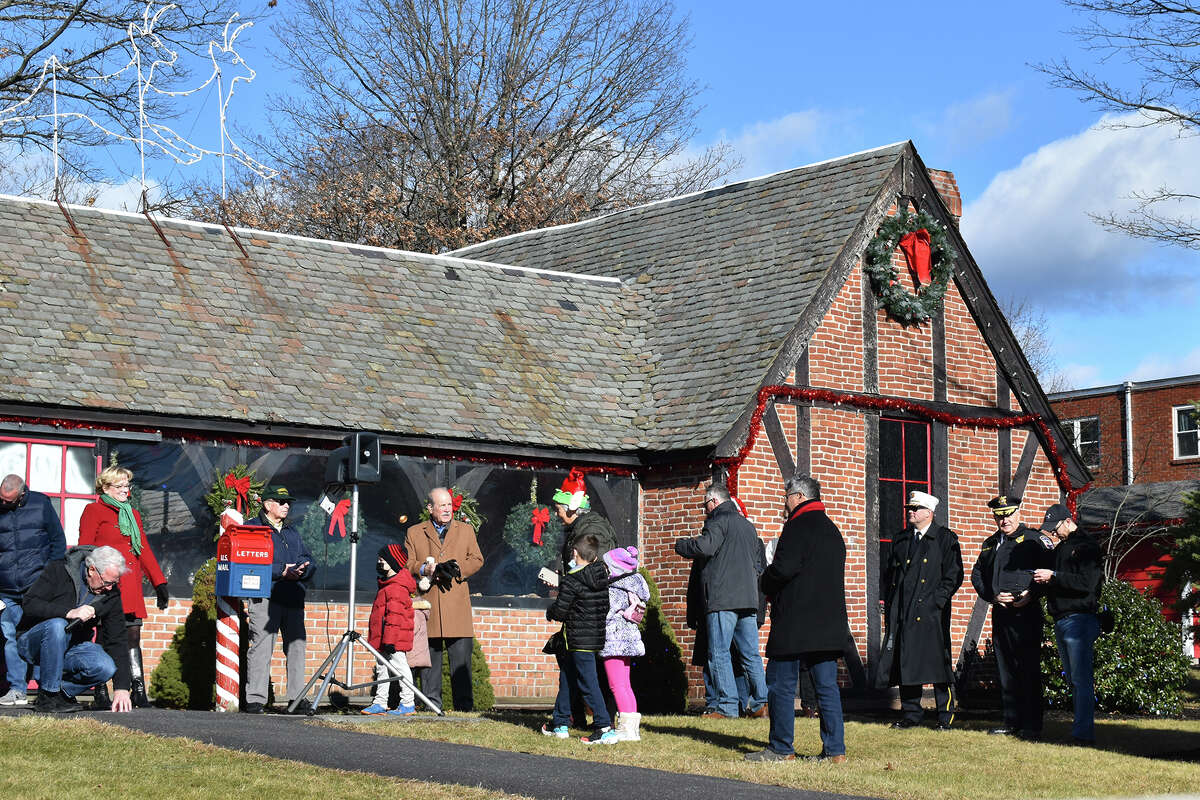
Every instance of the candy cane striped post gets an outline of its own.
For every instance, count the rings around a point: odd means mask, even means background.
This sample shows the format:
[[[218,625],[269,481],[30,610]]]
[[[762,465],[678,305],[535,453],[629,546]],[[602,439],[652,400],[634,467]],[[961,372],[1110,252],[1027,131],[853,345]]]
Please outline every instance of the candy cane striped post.
[[[240,684],[239,653],[240,629],[239,614],[241,602],[238,598],[230,598],[217,596],[216,648],[216,710],[224,712],[237,712],[239,708],[239,688]]]

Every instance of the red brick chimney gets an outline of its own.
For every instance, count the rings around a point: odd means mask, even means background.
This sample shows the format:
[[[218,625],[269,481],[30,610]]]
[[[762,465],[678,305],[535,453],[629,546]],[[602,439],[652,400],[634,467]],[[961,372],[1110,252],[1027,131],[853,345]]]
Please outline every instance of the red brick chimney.
[[[962,212],[962,204],[960,192],[954,175],[951,171],[933,169],[929,169],[928,174],[949,212],[953,217],[956,224],[961,220]]]

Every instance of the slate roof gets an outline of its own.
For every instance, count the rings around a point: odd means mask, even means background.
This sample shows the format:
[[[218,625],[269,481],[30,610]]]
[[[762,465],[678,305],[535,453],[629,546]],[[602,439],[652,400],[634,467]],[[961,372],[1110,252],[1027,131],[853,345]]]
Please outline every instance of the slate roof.
[[[1096,529],[1114,525],[1114,519],[1117,525],[1127,525],[1152,526],[1185,517],[1185,497],[1189,494],[1200,491],[1200,480],[1183,480],[1091,488],[1080,495],[1078,509],[1080,524],[1085,528]]]
[[[143,215],[70,207],[78,238],[54,203],[0,197],[0,402],[248,421],[618,453],[714,446],[751,401],[765,371],[908,144],[899,144],[578,223],[503,239],[444,256],[420,255],[237,229],[248,258],[221,227],[159,219],[169,249]]]
[[[0,401],[298,425],[622,451],[641,444],[635,419],[645,369],[636,295],[613,280],[533,272],[451,258],[359,247],[239,229],[247,259],[223,227],[159,219],[169,250],[145,216],[75,207],[69,211],[82,235],[75,238],[64,215],[53,203],[2,197],[0,211]]]
[[[645,404],[639,421],[649,448],[665,450],[715,444],[731,427],[753,397],[785,339],[814,297],[815,292],[909,143],[902,143],[565,226],[528,232],[460,249],[453,254],[512,264],[590,274],[615,274],[641,287],[649,368]]]

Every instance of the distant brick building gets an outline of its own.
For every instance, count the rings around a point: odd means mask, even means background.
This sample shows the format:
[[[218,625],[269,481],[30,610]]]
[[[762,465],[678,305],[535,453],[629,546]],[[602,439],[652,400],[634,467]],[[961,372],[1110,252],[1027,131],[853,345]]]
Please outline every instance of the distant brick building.
[[[673,539],[700,531],[702,486],[736,474],[736,489],[764,539],[779,535],[782,479],[797,469],[813,473],[849,546],[846,582],[855,649],[847,655],[846,685],[868,686],[880,644],[879,562],[903,520],[904,492],[918,488],[941,497],[937,518],[959,533],[968,572],[993,524],[984,502],[998,491],[1023,497],[1033,516],[1091,478],[1070,446],[956,226],[961,203],[951,174],[926,169],[911,143],[902,143],[568,225],[538,230],[432,256],[79,208],[12,198],[0,199],[0,302],[11,316],[0,328],[0,471],[20,471],[56,495],[70,531],[98,465],[114,456],[133,470],[149,538],[167,569],[174,595],[188,596],[191,573],[212,553],[212,518],[201,500],[216,475],[244,462],[262,479],[285,484],[304,501],[295,510],[321,564],[316,597],[309,609],[311,667],[344,629],[345,551],[317,507],[326,452],[349,430],[375,430],[384,443],[384,481],[363,491],[362,593],[370,591],[373,549],[404,534],[398,515],[416,515],[430,486],[453,483],[475,496],[488,519],[479,534],[487,565],[472,582],[477,628],[499,697],[551,696],[556,686],[552,662],[539,648],[553,627],[543,619],[547,599],[506,538],[525,529],[518,507],[534,495],[543,505],[570,465],[583,465],[594,505],[613,521],[621,542],[639,543],[686,657],[693,640],[683,621],[688,564],[672,553]],[[902,325],[880,307],[862,268],[863,252],[887,215],[909,205],[935,216],[958,254],[942,306],[925,323]],[[955,648],[969,652],[986,634],[986,607],[965,587],[953,600]],[[187,602],[147,621],[163,646]],[[896,279],[913,288],[903,267]]]
[[[1162,585],[1161,575],[1165,562],[1162,534],[1182,518],[1184,495],[1200,490],[1200,422],[1192,404],[1200,398],[1200,374],[1080,389],[1048,395],[1064,431],[1095,477],[1094,486],[1080,497],[1080,522],[1109,545],[1109,558],[1118,563],[1117,575],[1140,589],[1151,592],[1164,603],[1164,614],[1172,620],[1180,617],[1172,606],[1179,596],[1175,589]]]

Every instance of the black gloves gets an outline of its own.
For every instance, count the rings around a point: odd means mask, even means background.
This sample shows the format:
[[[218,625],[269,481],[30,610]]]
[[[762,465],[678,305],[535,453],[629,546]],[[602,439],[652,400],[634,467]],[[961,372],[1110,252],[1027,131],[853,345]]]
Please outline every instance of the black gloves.
[[[157,598],[157,606],[159,610],[164,610],[167,608],[169,600],[168,584],[164,582],[154,587]]]
[[[393,655],[396,651],[395,645],[389,644],[382,644],[378,649],[377,647],[379,653],[385,657],[389,657]]]
[[[450,559],[437,565],[432,576],[432,582],[443,592],[449,591],[453,581],[462,582],[461,571],[455,559]]]

